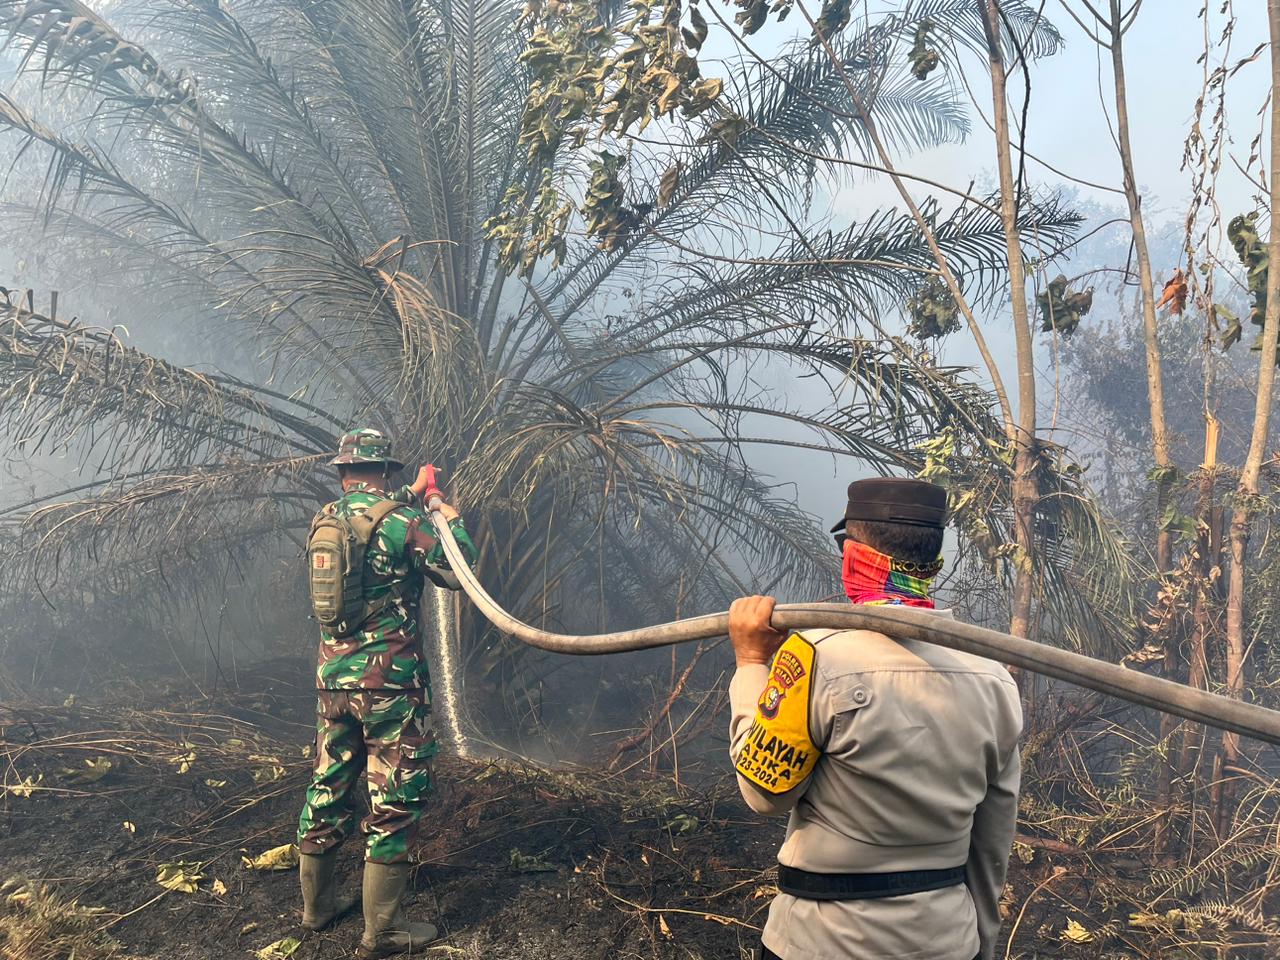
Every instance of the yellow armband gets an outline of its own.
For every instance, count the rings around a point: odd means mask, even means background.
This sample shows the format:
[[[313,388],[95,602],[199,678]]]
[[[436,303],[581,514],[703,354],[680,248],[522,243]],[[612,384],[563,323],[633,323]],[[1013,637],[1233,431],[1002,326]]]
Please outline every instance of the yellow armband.
[[[815,647],[798,634],[792,634],[775,654],[769,678],[759,699],[756,716],[736,760],[736,769],[739,774],[769,793],[780,794],[791,790],[811,774],[821,754],[812,739],[809,720]]]

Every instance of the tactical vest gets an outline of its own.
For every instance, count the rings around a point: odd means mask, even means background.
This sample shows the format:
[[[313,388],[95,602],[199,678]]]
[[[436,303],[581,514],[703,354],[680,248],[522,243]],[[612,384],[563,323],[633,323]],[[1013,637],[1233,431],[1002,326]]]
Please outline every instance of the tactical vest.
[[[378,500],[363,513],[347,518],[336,514],[336,504],[329,504],[313,519],[307,541],[307,554],[310,596],[314,618],[335,638],[346,637],[358,631],[364,623],[390,605],[400,595],[394,589],[377,601],[367,601],[365,593],[365,559],[368,546],[380,522],[403,504],[390,500]]]

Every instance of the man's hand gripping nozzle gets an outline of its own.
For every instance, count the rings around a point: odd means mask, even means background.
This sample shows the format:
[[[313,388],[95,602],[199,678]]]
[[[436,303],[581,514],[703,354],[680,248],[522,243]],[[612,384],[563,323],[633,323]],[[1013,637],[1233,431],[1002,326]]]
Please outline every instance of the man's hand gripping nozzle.
[[[444,504],[444,496],[438,486],[436,470],[433,464],[427,464],[420,469],[419,479],[425,481],[426,487],[421,494],[422,499],[429,510],[436,511]]]

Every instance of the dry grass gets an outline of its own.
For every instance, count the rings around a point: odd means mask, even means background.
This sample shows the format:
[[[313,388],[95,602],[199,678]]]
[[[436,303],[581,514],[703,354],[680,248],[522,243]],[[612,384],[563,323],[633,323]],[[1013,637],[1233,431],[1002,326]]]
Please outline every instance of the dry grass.
[[[8,880],[0,888],[0,960],[112,960],[123,957],[121,946],[102,931],[101,908],[81,905],[75,900],[65,899],[42,884]]]
[[[1081,958],[1126,957],[1154,960],[1273,958],[1280,954],[1280,925],[1276,921],[1280,899],[1280,788],[1263,753],[1251,759],[1250,769],[1228,770],[1216,782],[1206,763],[1182,782],[1171,806],[1160,807],[1154,789],[1169,746],[1154,742],[1130,716],[1126,721],[1093,721],[1031,737],[1024,746],[1024,779],[1018,840],[1006,904],[1010,926],[1002,935],[1001,948],[1008,960],[1033,960],[1042,945],[1052,943],[1060,956]],[[1225,780],[1235,783],[1238,803],[1221,823],[1212,813],[1215,789]],[[1163,825],[1172,840],[1161,853],[1155,835]],[[1211,755],[1215,738],[1209,737],[1199,752]],[[1180,727],[1169,742],[1181,740]]]

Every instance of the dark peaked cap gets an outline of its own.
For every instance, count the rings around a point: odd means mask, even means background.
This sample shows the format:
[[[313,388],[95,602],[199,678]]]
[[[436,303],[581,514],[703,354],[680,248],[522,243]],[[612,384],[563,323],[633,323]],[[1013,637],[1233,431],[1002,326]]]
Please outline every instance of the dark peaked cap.
[[[946,526],[947,494],[943,487],[923,480],[904,478],[871,478],[852,482],[847,488],[848,501],[843,518],[832,527],[831,533],[843,532],[848,521],[863,521],[886,522],[942,529]]]

